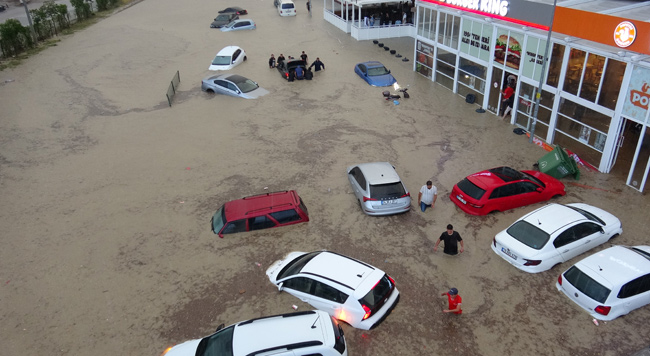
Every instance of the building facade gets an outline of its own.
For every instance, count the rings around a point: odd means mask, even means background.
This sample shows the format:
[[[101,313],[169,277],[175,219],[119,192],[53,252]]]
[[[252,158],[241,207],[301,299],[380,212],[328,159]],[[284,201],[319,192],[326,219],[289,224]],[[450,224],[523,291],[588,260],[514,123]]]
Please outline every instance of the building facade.
[[[528,1],[474,0],[416,0],[414,70],[426,77],[463,96],[472,95],[479,106],[492,114],[503,115],[503,91],[509,83],[513,83],[515,91],[511,114],[506,117],[511,123],[533,133],[539,145],[559,145],[571,152],[589,168],[605,173],[616,172],[627,185],[639,191],[644,191],[650,165],[650,133],[648,129],[650,88],[650,23],[610,15]],[[539,106],[535,117],[535,101],[539,91]]]

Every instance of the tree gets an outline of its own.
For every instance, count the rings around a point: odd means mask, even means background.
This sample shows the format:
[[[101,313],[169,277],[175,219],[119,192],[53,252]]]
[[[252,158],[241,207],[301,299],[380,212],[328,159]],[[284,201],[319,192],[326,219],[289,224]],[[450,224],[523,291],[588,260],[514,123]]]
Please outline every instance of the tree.
[[[0,46],[5,57],[15,55],[34,45],[29,29],[25,27],[16,19],[9,19],[0,25]]]
[[[79,22],[87,19],[90,18],[92,11],[91,13],[90,5],[83,0],[70,0],[71,5],[72,5],[75,10],[75,13]]]

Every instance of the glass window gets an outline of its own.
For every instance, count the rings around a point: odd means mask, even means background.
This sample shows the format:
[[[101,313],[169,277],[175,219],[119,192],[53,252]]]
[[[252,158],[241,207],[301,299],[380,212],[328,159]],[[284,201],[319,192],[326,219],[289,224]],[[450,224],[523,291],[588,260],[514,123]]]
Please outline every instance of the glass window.
[[[622,287],[618,295],[618,298],[627,298],[633,296],[650,291],[650,275],[646,275],[629,282]]]
[[[579,96],[594,103],[595,103],[602,75],[604,63],[605,63],[605,57],[590,53],[587,58],[587,60]]]
[[[289,223],[290,222],[302,220],[299,214],[297,213],[295,209],[290,209],[288,210],[280,211],[278,212],[270,213],[271,217],[278,221],[278,223],[283,224]]]
[[[605,73],[598,100],[598,104],[608,108],[614,110],[617,102],[622,82],[626,67],[626,63],[611,59],[607,59],[605,66]]]
[[[562,68],[562,64],[564,55],[565,46],[557,43],[553,43],[552,54],[549,63],[548,73],[547,80],[546,84],[557,88],[559,80],[560,73]]]
[[[562,99],[560,104],[559,113],[580,123],[588,126],[604,133],[608,132],[611,121],[611,117],[600,113],[576,103],[566,99]],[[564,132],[568,133],[572,130],[568,129]],[[578,134],[573,137],[579,138]]]
[[[589,146],[583,144],[579,142],[574,138],[565,134],[565,133],[556,130],[553,141],[553,143],[561,146],[568,149],[577,155],[580,159],[593,165],[598,167],[602,156],[602,152],[595,149]]]
[[[347,299],[348,295],[347,295],[332,287],[318,281],[313,281],[314,287],[314,295],[321,298],[334,302],[339,303],[344,303]]]
[[[532,123],[532,120],[534,112],[535,98],[537,91],[537,87],[524,82],[520,82],[519,100],[517,108],[517,124],[529,130],[530,130],[529,123]],[[540,99],[540,103],[537,115],[537,123],[535,127],[535,135],[539,137],[546,138],[548,133],[548,128],[550,121],[552,110],[554,94],[542,90],[542,95]]]
[[[311,294],[312,286],[313,282],[311,279],[303,277],[296,277],[283,282],[283,288],[289,288],[304,293]]]
[[[200,356],[214,355],[227,356],[233,356],[233,339],[234,325],[233,325],[201,340],[197,347],[195,355]]]
[[[559,248],[577,240],[577,238],[575,234],[575,227],[567,229],[563,232],[557,237],[553,243],[553,244],[555,248]]]
[[[486,68],[479,64],[464,58],[460,57],[460,64],[458,78],[458,93],[464,97],[468,94],[472,94],[476,96],[476,102],[480,104],[483,100],[486,84],[485,80],[486,72]]]
[[[477,186],[468,179],[466,178],[464,179],[458,183],[458,188],[465,194],[471,197],[476,200],[480,200],[483,195],[484,195],[485,191],[481,188]]]
[[[249,226],[251,231],[269,228],[276,226],[275,222],[274,222],[265,215],[256,217],[249,219]]]
[[[453,90],[454,79],[455,73],[455,64],[456,56],[454,54],[438,48],[436,68],[437,75],[436,76],[436,81],[448,88],[448,89]]]
[[[577,289],[592,299],[600,303],[605,303],[611,291],[594,280],[579,269],[579,268],[573,266],[563,274],[564,279],[565,279]]]
[[[416,71],[425,76],[431,79],[433,64],[433,47],[418,40],[417,46]]]
[[[427,34],[429,30],[429,23],[427,17],[429,13],[430,9],[428,9],[424,7],[418,7],[419,10],[418,15],[418,35],[426,37],[425,32],[425,30]]]
[[[385,274],[377,283],[363,298],[359,300],[360,303],[374,310],[376,307],[380,307],[384,303],[384,299],[391,293],[394,288],[394,285],[391,279]]]
[[[518,194],[518,189],[516,183],[512,183],[514,184],[509,184],[495,188],[491,194],[489,198],[490,199],[494,199],[498,198],[509,197]]]
[[[566,74],[563,89],[565,91],[572,94],[577,95],[582,75],[585,60],[586,56],[586,52],[578,49],[571,49],[569,61],[567,64]]]
[[[375,185],[370,185],[370,197],[373,199],[383,200],[384,199],[396,199],[401,197],[406,194],[403,184],[400,182],[394,182],[396,183],[391,183]]]
[[[289,276],[299,273],[305,265],[315,257],[321,253],[319,250],[318,252],[314,252],[305,254],[297,258],[290,262],[278,273],[277,280],[280,280]]]
[[[246,231],[246,222],[245,218],[240,220],[233,221],[229,223],[228,223],[224,229],[223,228],[222,234],[227,234],[231,233],[244,232]]]
[[[458,47],[458,43],[460,30],[460,17],[445,13],[441,12],[440,15],[440,22],[438,25],[438,42],[442,44],[455,49]]]
[[[545,246],[550,237],[547,233],[535,226],[525,221],[520,220],[507,229],[507,233],[515,239],[532,248],[538,250]]]

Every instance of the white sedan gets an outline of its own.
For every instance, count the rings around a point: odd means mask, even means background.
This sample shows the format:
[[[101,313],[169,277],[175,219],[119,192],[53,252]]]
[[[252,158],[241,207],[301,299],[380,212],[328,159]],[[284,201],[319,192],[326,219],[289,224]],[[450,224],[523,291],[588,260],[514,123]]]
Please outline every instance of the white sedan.
[[[220,50],[214,58],[209,67],[209,70],[213,71],[224,70],[229,70],[233,68],[247,60],[247,56],[244,50],[237,46],[227,46]]]
[[[646,305],[650,304],[650,246],[636,246],[632,247],[618,246],[613,246],[581,260],[558,277],[556,287],[573,301],[597,319],[609,321]]]
[[[530,213],[519,219],[509,227],[497,234],[493,240],[492,249],[495,253],[516,267],[526,272],[533,273],[545,271],[555,266],[606,242],[612,238],[622,233],[622,228],[620,220],[611,214],[599,208],[582,203],[566,204],[549,204]]]

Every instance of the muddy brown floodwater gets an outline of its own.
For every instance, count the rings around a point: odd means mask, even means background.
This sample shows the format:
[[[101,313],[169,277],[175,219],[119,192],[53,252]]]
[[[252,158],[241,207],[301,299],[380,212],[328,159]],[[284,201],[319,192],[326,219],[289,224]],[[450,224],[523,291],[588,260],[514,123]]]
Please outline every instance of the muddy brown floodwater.
[[[287,252],[329,249],[366,261],[390,273],[402,294],[398,308],[377,328],[367,332],[344,326],[351,355],[626,355],[648,345],[650,306],[596,327],[590,317],[554,288],[558,274],[582,257],[534,276],[516,270],[490,250],[493,235],[543,203],[483,217],[467,216],[448,200],[453,185],[468,174],[503,164],[526,170],[545,152],[512,132],[513,126],[488,113],[480,114],[461,97],[412,71],[412,61],[404,62],[367,41],[356,41],[322,20],[322,1],[314,1],[314,16],[308,17],[302,0],[297,0],[297,17],[279,18],[270,0],[241,0],[236,3],[248,9],[258,28],[253,31],[224,33],[208,27],[218,10],[233,3],[198,0],[144,0],[60,41],[17,67],[0,72],[0,211],[1,241],[0,326],[3,354],[108,355],[157,355],[168,345],[209,334],[219,325],[262,316],[311,308],[272,286],[263,271]],[[371,161],[391,161],[414,196],[429,178],[440,191],[435,209],[422,214],[418,208],[398,216],[370,217],[361,213],[345,177],[346,166]],[[218,238],[209,230],[210,217],[223,202],[248,195],[297,188],[309,209],[311,222],[296,226]],[[648,244],[648,198],[625,186],[621,178],[582,169],[581,186],[566,178],[567,196],[554,200],[561,203],[584,202],[607,209],[623,220],[624,233],[612,243],[629,245]],[[233,71],[258,81],[270,94],[256,101],[204,94],[199,86],[216,51],[233,43],[246,49],[248,60]],[[403,85],[410,85],[411,98],[395,105],[382,99],[382,88],[370,87],[352,73],[354,64],[369,60],[383,61]],[[297,56],[303,50],[313,59],[319,56],[326,66],[312,81],[285,82],[266,62],[271,53]],[[435,240],[450,222],[465,240],[466,252],[455,258],[432,252]],[[442,314],[446,301],[439,293],[453,286],[461,291],[464,313],[460,316]],[[412,60],[413,39],[384,39],[385,44]],[[177,69],[182,80],[172,108],[167,106],[165,91]]]

